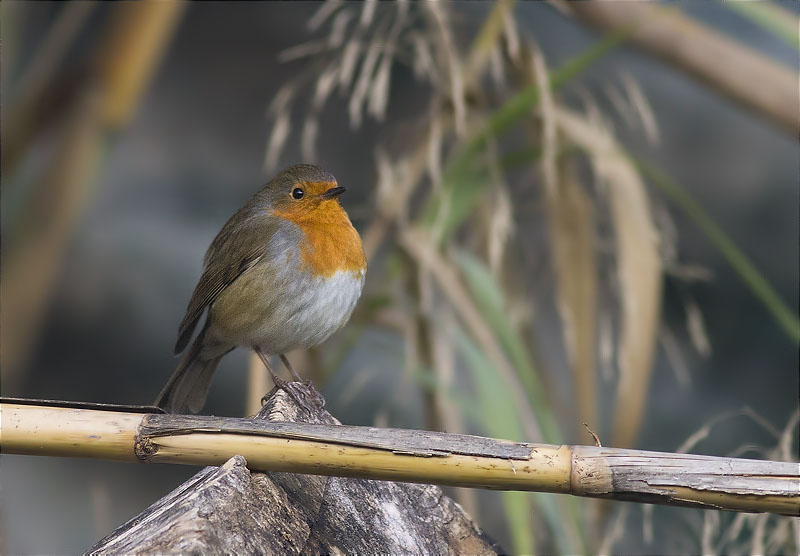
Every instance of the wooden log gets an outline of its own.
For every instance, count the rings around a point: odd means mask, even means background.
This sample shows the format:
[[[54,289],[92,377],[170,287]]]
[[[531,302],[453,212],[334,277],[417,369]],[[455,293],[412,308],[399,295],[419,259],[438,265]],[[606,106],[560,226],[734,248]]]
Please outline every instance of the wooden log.
[[[479,529],[462,509],[436,486],[277,472],[251,473],[244,457],[236,455],[219,467],[207,467],[163,498],[101,540],[89,550],[89,554],[143,554],[175,552],[205,554],[496,554],[500,548]],[[292,388],[292,395],[274,389],[256,418],[276,423],[294,422],[339,425],[337,420],[315,402],[313,389]]]

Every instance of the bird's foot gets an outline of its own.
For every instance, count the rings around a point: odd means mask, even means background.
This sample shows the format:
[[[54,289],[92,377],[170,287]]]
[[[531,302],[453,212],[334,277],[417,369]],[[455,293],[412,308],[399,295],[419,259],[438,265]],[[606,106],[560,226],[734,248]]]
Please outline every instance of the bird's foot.
[[[325,400],[313,386],[310,381],[286,381],[279,378],[275,382],[275,390],[281,390],[287,393],[293,399],[297,406],[312,414],[316,414],[318,410],[323,408],[325,404]],[[274,390],[262,398],[262,405],[273,395]]]

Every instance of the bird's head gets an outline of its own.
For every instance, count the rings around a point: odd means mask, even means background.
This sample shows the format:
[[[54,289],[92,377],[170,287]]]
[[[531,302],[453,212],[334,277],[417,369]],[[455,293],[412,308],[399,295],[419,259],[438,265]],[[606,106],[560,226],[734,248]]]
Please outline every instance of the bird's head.
[[[313,165],[304,164],[288,167],[267,184],[260,193],[268,203],[274,215],[299,223],[311,220],[325,221],[335,216],[339,216],[343,211],[338,200],[339,195],[345,191],[344,187],[339,186],[334,176],[320,167]]]

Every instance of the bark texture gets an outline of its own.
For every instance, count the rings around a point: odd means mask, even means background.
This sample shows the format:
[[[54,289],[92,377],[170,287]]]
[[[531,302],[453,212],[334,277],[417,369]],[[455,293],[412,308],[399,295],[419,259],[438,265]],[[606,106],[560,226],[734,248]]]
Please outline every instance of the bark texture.
[[[136,517],[114,531],[89,550],[89,554],[119,553],[132,554],[170,553],[215,554],[229,553],[296,554],[496,554],[500,549],[473,522],[465,512],[436,486],[274,472],[258,473],[248,471],[244,457],[235,456],[220,467],[207,467]],[[256,418],[277,422],[303,422],[335,425],[339,422],[323,409],[321,399],[313,389],[294,383],[289,392],[274,389]]]

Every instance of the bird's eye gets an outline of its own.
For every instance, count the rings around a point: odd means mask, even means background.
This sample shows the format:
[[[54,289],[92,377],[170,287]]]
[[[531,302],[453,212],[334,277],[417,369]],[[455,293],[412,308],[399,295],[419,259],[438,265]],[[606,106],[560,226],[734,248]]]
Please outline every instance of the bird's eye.
[[[304,190],[300,188],[296,188],[292,190],[291,195],[295,200],[299,200],[303,198],[304,194]]]

